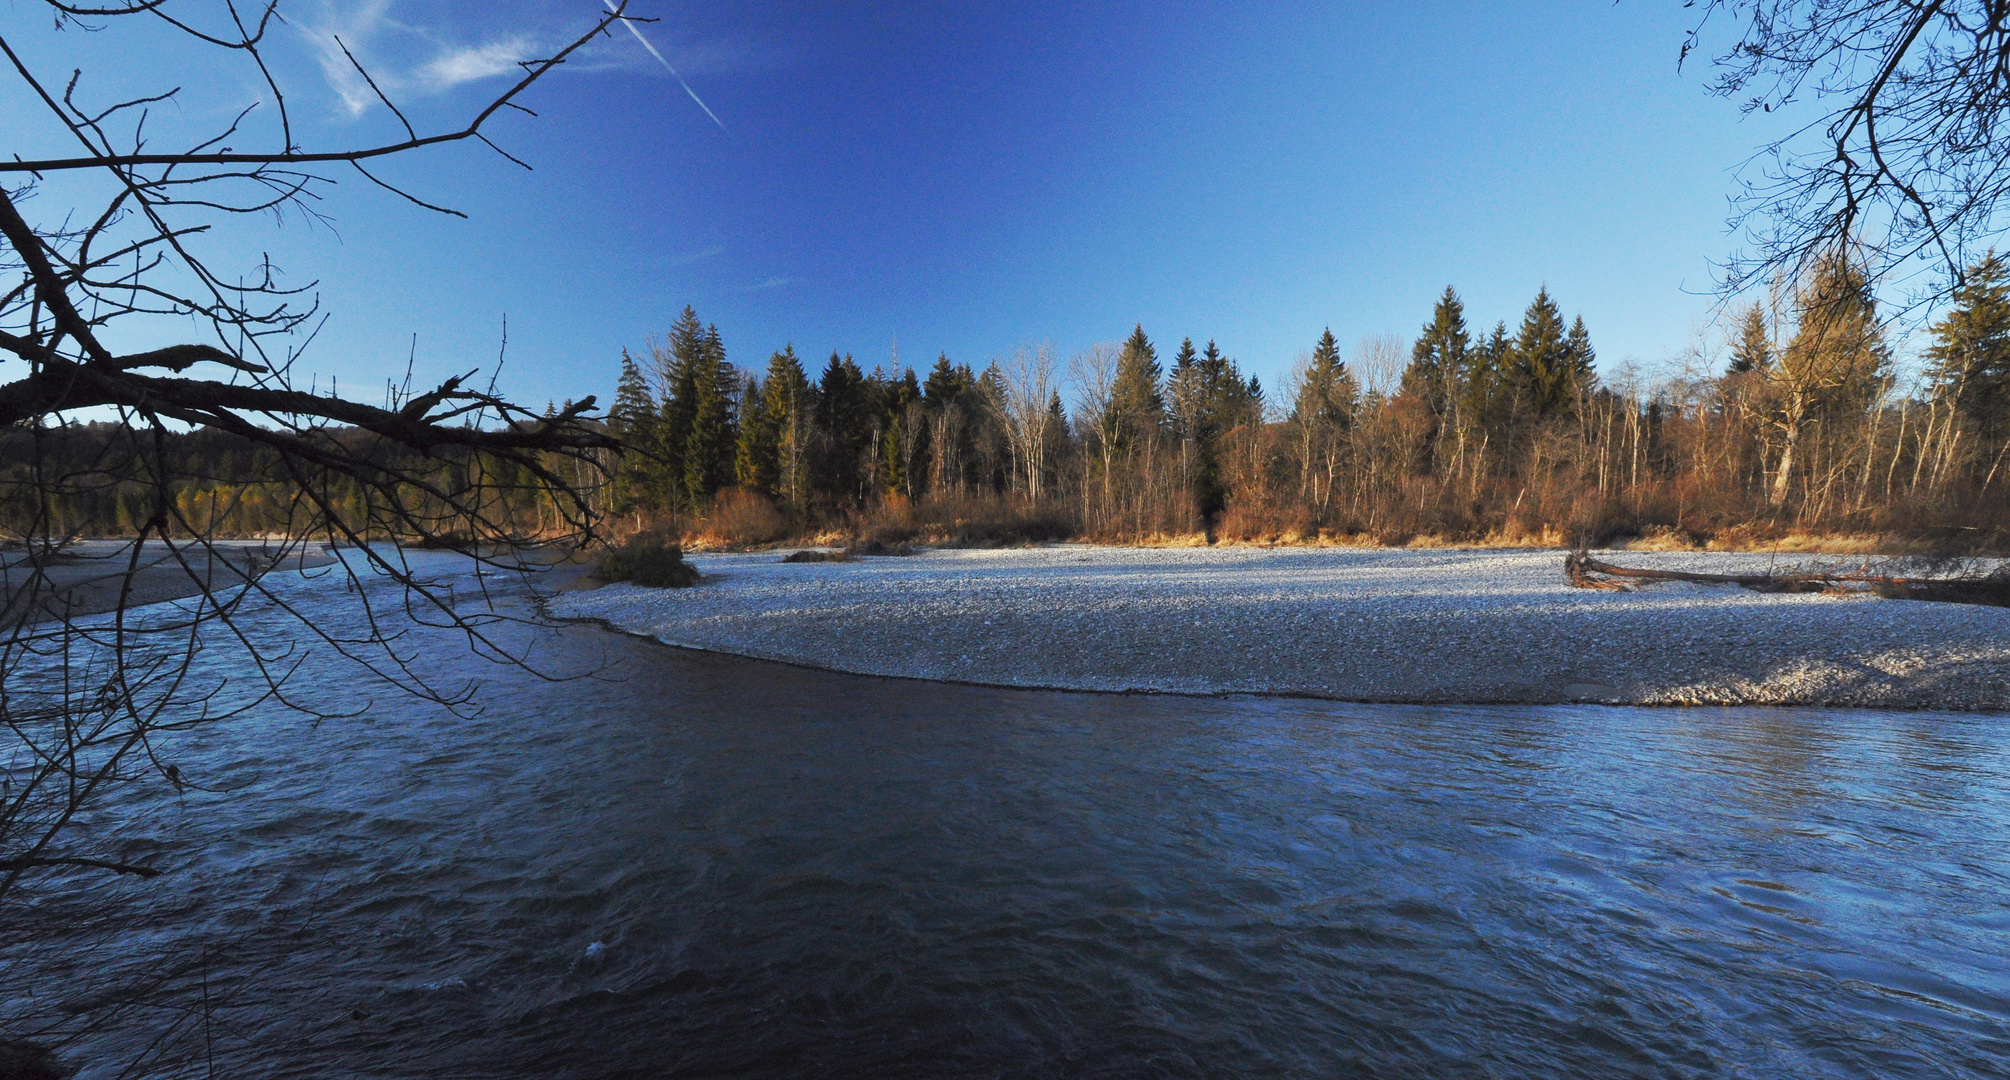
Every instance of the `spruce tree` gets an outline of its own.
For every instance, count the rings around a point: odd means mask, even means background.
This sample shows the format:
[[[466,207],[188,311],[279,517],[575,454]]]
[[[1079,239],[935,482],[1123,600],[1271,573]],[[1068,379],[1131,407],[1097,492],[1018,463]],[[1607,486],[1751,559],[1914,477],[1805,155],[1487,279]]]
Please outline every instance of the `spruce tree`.
[[[1423,400],[1436,423],[1452,411],[1453,396],[1460,391],[1460,376],[1467,369],[1470,340],[1464,316],[1463,303],[1452,287],[1448,286],[1434,307],[1431,321],[1425,325],[1413,348],[1411,363],[1402,375],[1398,392]]]
[[[1566,410],[1575,399],[1577,385],[1560,312],[1544,286],[1527,310],[1513,346],[1513,361],[1516,378],[1528,395],[1531,406],[1539,416],[1549,416]]]
[[[778,465],[779,425],[767,410],[766,395],[757,377],[749,375],[743,391],[735,450],[735,481],[744,490],[768,496],[777,495],[780,476]]]
[[[624,450],[613,478],[612,509],[617,514],[653,509],[654,479],[659,465],[660,445],[657,437],[658,409],[645,378],[625,348],[622,354],[622,368],[613,406],[609,413],[609,426],[615,436],[624,442]]]
[[[666,501],[682,505],[686,492],[686,455],[697,414],[700,372],[710,363],[704,327],[688,304],[670,331],[667,362],[663,366],[664,395],[658,428]]]
[[[774,493],[799,507],[809,496],[809,468],[816,396],[791,345],[772,355],[762,385],[761,414],[766,433],[757,442],[757,468],[772,469]]]
[[[1300,465],[1300,491],[1304,498],[1324,508],[1329,505],[1342,450],[1344,433],[1351,428],[1358,397],[1358,385],[1340,357],[1337,342],[1328,327],[1322,335],[1302,373],[1288,420],[1294,432]]]
[[[953,402],[968,387],[967,372],[953,365],[943,353],[934,364],[927,379],[923,385],[924,400],[934,409],[938,410]]]
[[[1316,344],[1302,377],[1289,419],[1292,423],[1314,425],[1321,430],[1338,431],[1350,427],[1358,393],[1358,385],[1341,359],[1336,340],[1328,327]]]
[[[872,423],[878,412],[865,376],[852,357],[834,351],[819,381],[817,400],[817,421],[827,452],[818,455],[813,475],[817,477],[819,491],[837,498],[854,501],[862,497],[863,455],[873,450]]]
[[[690,505],[701,505],[720,489],[732,482],[735,444],[733,394],[738,390],[738,375],[726,360],[725,350],[716,326],[711,326],[699,340],[697,359],[690,364],[689,391],[689,430],[686,436],[682,463],[684,492]]]
[[[880,449],[880,478],[882,490],[888,494],[913,495],[915,477],[910,472],[907,453],[910,437],[918,440],[925,426],[913,412],[921,397],[920,386],[913,370],[909,368],[898,378],[881,381],[883,428]],[[916,425],[916,430],[910,435],[909,424]]]
[[[1113,443],[1121,454],[1129,452],[1149,434],[1158,430],[1165,422],[1166,404],[1161,388],[1162,371],[1153,346],[1139,324],[1123,345],[1118,357],[1112,388],[1110,407],[1115,418]]]
[[[1582,317],[1578,315],[1574,319],[1572,326],[1566,338],[1567,368],[1574,385],[1579,392],[1588,391],[1596,383],[1595,368],[1596,355]]]
[[[1196,438],[1203,404],[1203,383],[1198,370],[1199,358],[1190,338],[1184,338],[1166,379],[1166,406],[1168,415],[1180,439],[1190,443]]]
[[[2006,438],[2010,438],[2010,267],[1993,251],[1969,270],[1953,295],[1953,307],[1930,328],[1932,343],[1925,352],[1936,394],[1941,401],[1950,402],[1976,429],[1983,451],[1979,459],[1995,462]]]
[[[1763,306],[1755,302],[1744,310],[1727,373],[1733,375],[1762,371],[1770,367],[1775,356]]]

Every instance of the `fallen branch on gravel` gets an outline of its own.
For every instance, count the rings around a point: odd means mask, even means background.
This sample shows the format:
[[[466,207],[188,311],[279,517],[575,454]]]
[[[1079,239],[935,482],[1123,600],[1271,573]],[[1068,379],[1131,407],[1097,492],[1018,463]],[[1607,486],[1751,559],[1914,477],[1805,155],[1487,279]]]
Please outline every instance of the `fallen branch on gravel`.
[[[1593,559],[1583,549],[1566,556],[1565,574],[1572,587],[1631,592],[1637,583],[1676,581],[1710,584],[1731,584],[1756,591],[1783,593],[1867,593],[1890,598],[2010,607],[2010,573],[2003,568],[1984,576],[1914,578],[1876,574],[1866,570],[1854,573],[1837,570],[1739,575],[1623,567]]]

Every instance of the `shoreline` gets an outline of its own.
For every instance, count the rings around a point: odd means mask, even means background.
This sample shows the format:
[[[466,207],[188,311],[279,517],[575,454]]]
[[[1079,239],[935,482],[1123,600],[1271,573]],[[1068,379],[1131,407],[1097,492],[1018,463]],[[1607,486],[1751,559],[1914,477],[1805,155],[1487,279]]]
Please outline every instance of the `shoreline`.
[[[130,561],[132,540],[83,541],[40,566],[44,580],[32,605],[22,596],[30,573],[25,552],[11,550],[0,554],[0,624],[8,628],[111,612],[122,605],[129,609],[190,598],[208,589],[227,590],[275,570],[297,571],[329,566],[337,560],[316,542],[291,547],[258,540],[214,541],[218,559],[193,542],[175,548],[190,563],[185,567],[158,541],[147,541],[136,567]]]
[[[2010,610],[1813,594],[1757,594],[1742,589],[1677,584],[1618,594],[1568,589],[1556,550],[1170,549],[1059,545],[1034,549],[938,551],[841,563],[781,564],[778,555],[694,555],[707,578],[693,589],[661,591],[618,585],[550,597],[547,612],[678,647],[855,674],[992,687],[1210,696],[1252,695],[1390,704],[1814,705],[1962,711],[2010,710]],[[1688,553],[1645,560],[1691,568],[1748,569],[1775,556]]]

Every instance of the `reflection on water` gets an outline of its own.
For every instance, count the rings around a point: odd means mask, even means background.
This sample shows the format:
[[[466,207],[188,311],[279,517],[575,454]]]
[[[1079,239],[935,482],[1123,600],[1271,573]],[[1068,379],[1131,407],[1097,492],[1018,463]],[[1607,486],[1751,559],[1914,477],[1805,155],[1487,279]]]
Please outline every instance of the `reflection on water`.
[[[148,905],[148,933],[71,931],[59,952],[200,954],[219,997],[217,1051],[236,1075],[554,1076],[799,1075],[2000,1076],[2010,1033],[2010,732],[2003,717],[1786,710],[1396,707],[1006,691],[842,676],[689,653],[576,627],[532,635],[548,668],[617,663],[612,677],[555,684],[489,667],[481,717],[466,721],[381,693],[365,717],[319,725],[277,714],[178,748],[185,771],[231,793],[156,802],[171,877],[126,891]],[[131,1029],[75,1048],[97,1077],[141,1045]],[[356,693],[351,672],[326,664],[302,673],[332,700]],[[466,666],[464,647],[445,635],[413,641],[431,663]],[[60,996],[65,974],[53,966],[39,993]]]

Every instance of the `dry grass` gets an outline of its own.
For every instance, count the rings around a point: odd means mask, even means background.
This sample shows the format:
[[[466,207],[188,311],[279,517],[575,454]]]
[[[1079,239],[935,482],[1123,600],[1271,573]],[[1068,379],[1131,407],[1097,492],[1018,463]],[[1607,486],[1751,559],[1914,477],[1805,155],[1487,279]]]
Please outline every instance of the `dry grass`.
[[[1677,527],[1660,507],[1629,508],[1617,502],[1586,497],[1498,496],[1499,504],[1418,501],[1376,509],[1374,524],[1342,516],[1322,524],[1308,508],[1245,502],[1226,509],[1212,537],[1197,531],[1157,531],[1140,534],[1083,528],[1077,503],[1062,499],[1039,502],[1007,497],[932,499],[916,503],[894,496],[864,508],[798,515],[759,495],[729,489],[704,514],[630,523],[630,533],[669,536],[689,551],[740,551],[787,547],[852,548],[876,542],[885,546],[1006,547],[1061,541],[1167,548],[1221,545],[1258,547],[1507,549],[1589,547],[1641,551],[1702,551],[1926,557],[1990,554],[2010,549],[2010,538],[1994,530],[1902,523],[1886,528],[1817,529],[1715,515],[1690,515],[1688,524]]]

